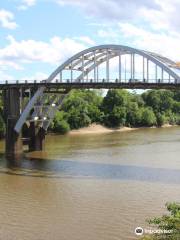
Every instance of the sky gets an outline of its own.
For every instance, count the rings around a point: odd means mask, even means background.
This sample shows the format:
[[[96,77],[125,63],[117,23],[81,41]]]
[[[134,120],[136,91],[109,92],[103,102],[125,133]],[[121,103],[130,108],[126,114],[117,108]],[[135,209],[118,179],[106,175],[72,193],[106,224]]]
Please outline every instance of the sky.
[[[104,44],[119,44],[159,53],[176,61],[180,61],[180,0],[88,0],[0,0],[0,81],[20,79],[45,79],[61,64],[76,53],[89,47]]]

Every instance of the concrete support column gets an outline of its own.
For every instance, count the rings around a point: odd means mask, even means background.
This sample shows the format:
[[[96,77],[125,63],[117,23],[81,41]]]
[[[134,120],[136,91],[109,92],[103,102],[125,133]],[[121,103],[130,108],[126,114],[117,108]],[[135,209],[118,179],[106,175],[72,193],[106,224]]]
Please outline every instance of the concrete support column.
[[[20,115],[20,101],[21,103],[20,96],[20,90],[15,88],[13,89],[4,90],[4,113],[6,125],[6,155],[9,156],[13,156],[22,154],[23,150],[21,134],[17,134],[14,130],[15,125]]]
[[[31,122],[30,124],[29,131],[29,151],[40,151],[44,150],[45,133],[45,130],[42,128],[35,125],[35,122]]]
[[[6,147],[5,152],[6,150],[6,156],[17,156],[22,154],[23,150],[23,148],[21,134],[17,134],[14,130],[14,127],[18,119],[17,118],[9,117],[8,118],[6,124]]]

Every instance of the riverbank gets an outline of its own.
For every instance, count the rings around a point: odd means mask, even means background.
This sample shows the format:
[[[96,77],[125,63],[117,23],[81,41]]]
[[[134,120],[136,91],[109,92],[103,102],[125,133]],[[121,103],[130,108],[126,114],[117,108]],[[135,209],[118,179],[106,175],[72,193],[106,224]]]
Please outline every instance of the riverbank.
[[[77,130],[72,130],[67,134],[85,134],[102,133],[117,132],[121,132],[137,130],[139,128],[134,128],[126,127],[111,129],[113,128],[108,128],[102,125],[98,124],[96,124],[94,123],[87,127],[81,128]]]
[[[102,125],[98,124],[96,124],[94,123],[87,127],[82,128],[75,130],[71,130],[68,134],[72,135],[77,134],[94,134],[103,133],[120,132],[125,132],[138,130],[144,128],[158,128],[154,126],[155,127],[144,127],[134,128],[128,127],[112,128],[108,128]],[[164,125],[160,127],[163,128],[167,128],[175,126],[178,126],[176,125],[164,124]]]

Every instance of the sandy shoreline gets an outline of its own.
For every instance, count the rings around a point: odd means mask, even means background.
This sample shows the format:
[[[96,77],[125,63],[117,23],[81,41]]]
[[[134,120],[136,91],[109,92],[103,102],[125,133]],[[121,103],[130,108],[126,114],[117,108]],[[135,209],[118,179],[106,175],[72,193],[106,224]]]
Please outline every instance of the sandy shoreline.
[[[72,130],[68,133],[71,134],[83,134],[102,133],[119,132],[131,131],[136,130],[138,129],[136,128],[123,127],[121,128],[113,129],[102,126],[104,125],[96,124],[91,124],[90,126],[86,127],[76,130]]]
[[[120,132],[125,132],[137,130],[142,129],[142,128],[137,128],[124,127],[113,129],[105,127],[99,124],[91,124],[90,126],[86,127],[76,130],[71,130],[68,134],[72,135],[77,134],[96,134],[103,133]],[[172,127],[176,125],[165,124],[160,128],[163,128]],[[158,127],[148,127],[147,128],[156,128]],[[144,128],[146,128],[146,127],[143,127]]]

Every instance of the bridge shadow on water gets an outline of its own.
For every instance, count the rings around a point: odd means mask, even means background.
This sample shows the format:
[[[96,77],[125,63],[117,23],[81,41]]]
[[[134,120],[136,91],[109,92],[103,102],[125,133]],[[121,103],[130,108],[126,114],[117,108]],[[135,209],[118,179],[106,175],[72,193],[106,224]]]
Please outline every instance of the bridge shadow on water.
[[[66,160],[59,160],[34,158],[30,158],[24,157],[20,159],[6,159],[3,154],[0,154],[0,174],[20,175],[24,176],[54,178],[77,178],[103,179],[122,180],[139,181],[156,182],[168,184],[180,184],[180,169],[176,169],[156,168],[139,166],[99,163],[89,162],[85,162]]]

